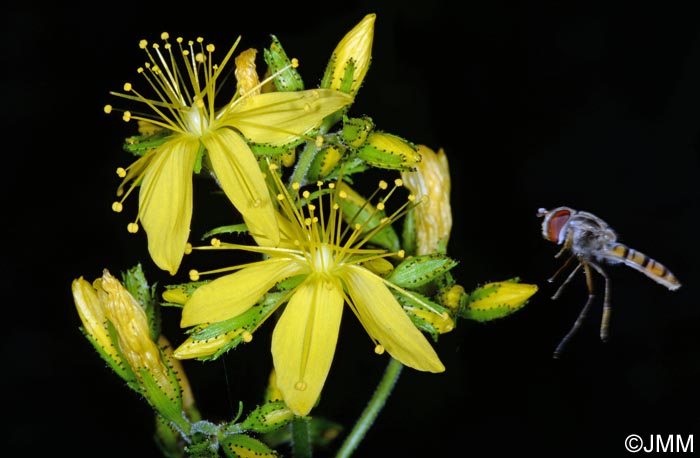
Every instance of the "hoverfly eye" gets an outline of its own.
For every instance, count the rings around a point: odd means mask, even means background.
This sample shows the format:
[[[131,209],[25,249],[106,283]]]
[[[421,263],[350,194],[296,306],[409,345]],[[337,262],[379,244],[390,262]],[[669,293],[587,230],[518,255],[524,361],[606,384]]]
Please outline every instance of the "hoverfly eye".
[[[564,226],[568,221],[571,215],[570,210],[566,210],[562,209],[555,212],[548,218],[547,223],[548,239],[554,242],[559,243],[559,239],[561,231]]]

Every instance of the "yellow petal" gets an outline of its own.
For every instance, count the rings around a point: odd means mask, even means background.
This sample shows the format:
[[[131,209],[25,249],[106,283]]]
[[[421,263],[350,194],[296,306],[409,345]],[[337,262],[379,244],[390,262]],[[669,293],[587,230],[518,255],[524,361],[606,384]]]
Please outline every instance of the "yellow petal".
[[[75,305],[86,333],[91,336],[114,361],[122,361],[115,349],[108,331],[106,324],[107,319],[105,313],[104,307],[94,287],[82,277],[72,281],[72,292]]]
[[[266,246],[276,246],[279,242],[279,231],[270,195],[262,173],[254,155],[245,141],[238,133],[226,128],[222,128],[201,138],[202,142],[206,148],[215,173],[224,192],[244,218],[251,234],[259,245]]]
[[[242,98],[222,119],[222,124],[232,126],[240,130],[251,142],[279,145],[287,144],[319,125],[326,116],[339,110],[352,102],[354,97],[339,91],[327,89],[314,89],[305,91],[285,92],[273,92]]]
[[[182,138],[168,142],[161,146],[159,152],[154,156],[145,173],[139,196],[139,209],[140,219],[148,237],[149,252],[156,265],[174,275],[177,271],[181,262],[189,235],[192,212],[192,174],[199,147],[198,140]]]
[[[277,385],[286,403],[296,415],[307,415],[317,401],[327,376],[334,355],[343,308],[343,299],[339,285],[331,280],[315,279],[302,284],[293,295],[275,328],[272,339],[272,352]]]
[[[219,278],[196,289],[189,301],[185,305],[182,312],[181,327],[187,327],[204,323],[212,323],[225,320],[239,315],[247,310],[257,302],[270,288],[283,279],[302,273],[303,266],[288,259],[279,259],[271,258],[231,274]]]
[[[405,365],[418,370],[433,372],[441,372],[445,369],[434,350],[425,337],[415,326],[383,282],[381,278],[365,269],[354,265],[346,265],[339,273],[347,287],[349,295],[355,305],[359,319],[370,336],[377,340],[389,354]]]

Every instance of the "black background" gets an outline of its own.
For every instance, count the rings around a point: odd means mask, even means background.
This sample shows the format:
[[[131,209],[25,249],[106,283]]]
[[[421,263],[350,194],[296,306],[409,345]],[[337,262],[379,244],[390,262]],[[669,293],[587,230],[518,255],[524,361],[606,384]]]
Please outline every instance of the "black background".
[[[266,2],[198,2],[178,7],[166,2],[44,6],[26,2],[5,6],[2,46],[3,216],[2,412],[6,429],[0,448],[24,456],[159,456],[151,441],[152,420],[147,406],[108,370],[78,331],[79,321],[72,302],[69,283],[79,275],[94,280],[105,266],[115,274],[141,260],[152,281],[170,281],[147,260],[144,239],[126,234],[125,225],[135,213],[136,199],[128,200],[124,215],[109,210],[118,181],[113,169],[128,162],[119,144],[131,127],[102,113],[102,105],[115,102],[107,93],[134,79],[145,57],[136,45],[142,37],[155,42],[162,31],[191,38],[202,35],[222,52],[241,33],[244,47],[266,47],[273,32],[290,55],[297,57],[308,88],[316,84],[337,41],[367,13],[377,12],[373,63],[351,113],[371,115],[380,128],[447,152],[451,164],[454,225],[449,251],[460,263],[453,273],[465,287],[516,276],[541,287],[528,306],[511,317],[488,324],[462,322],[435,345],[448,371],[437,376],[405,369],[387,405],[355,456],[500,456],[524,452],[551,452],[563,456],[625,456],[626,435],[693,434],[698,448],[700,359],[697,243],[700,104],[700,27],[691,11],[676,6],[616,1],[597,9],[587,3],[533,2],[466,2],[456,9],[445,2],[289,2],[281,6]],[[613,308],[610,343],[598,339],[599,303],[560,361],[551,359],[552,349],[569,328],[587,295],[580,277],[557,302],[549,299],[555,288],[545,281],[559,266],[554,245],[542,239],[536,209],[563,205],[590,211],[607,220],[627,244],[663,262],[684,284],[673,293],[631,269],[611,266]],[[269,362],[269,330],[261,330],[254,342],[213,363],[185,362],[201,411],[213,421],[230,419],[239,399],[251,408],[265,383]],[[336,356],[317,413],[350,425],[364,407],[387,361],[376,356],[354,317],[344,321]],[[182,336],[172,315],[164,332],[176,343]]]

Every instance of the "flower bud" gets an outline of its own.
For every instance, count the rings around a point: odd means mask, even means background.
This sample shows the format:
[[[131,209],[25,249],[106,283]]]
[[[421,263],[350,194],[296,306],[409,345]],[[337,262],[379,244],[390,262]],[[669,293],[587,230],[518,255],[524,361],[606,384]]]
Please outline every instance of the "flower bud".
[[[222,446],[228,450],[225,456],[232,456],[244,458],[277,458],[279,455],[264,443],[259,440],[245,434],[234,434],[223,437]]]
[[[504,317],[513,313],[523,307],[538,289],[537,285],[520,283],[518,278],[511,280],[489,283],[478,288],[471,292],[464,305],[460,310],[459,315],[464,318],[470,319],[482,322]]]
[[[445,252],[452,226],[452,216],[450,200],[450,177],[448,161],[444,152],[441,148],[437,154],[431,149],[423,145],[418,145],[418,152],[421,157],[421,161],[417,163],[414,171],[402,171],[401,176],[406,187],[416,196],[416,200],[422,202],[412,210],[412,215],[415,234],[416,254],[426,254],[436,252]]]
[[[358,224],[364,227],[363,233],[368,233],[381,225],[386,215],[384,211],[378,209],[344,182],[337,183],[339,191],[343,193],[343,196],[341,205],[344,219],[350,224]],[[391,251],[398,251],[400,247],[398,236],[391,225],[386,225],[374,234],[370,240],[374,243]]]
[[[246,430],[251,430],[260,433],[270,432],[285,425],[290,421],[294,419],[294,414],[289,408],[284,401],[279,400],[267,402],[259,406],[252,412],[251,412],[240,425],[241,429]]]
[[[76,307],[83,323],[83,329],[89,339],[119,376],[126,380],[129,386],[144,396],[160,415],[184,429],[188,426],[182,414],[182,402],[181,391],[177,376],[167,361],[167,357],[156,342],[151,339],[149,321],[143,308],[127,289],[105,269],[102,276],[91,285],[81,277],[73,281],[73,294]]]
[[[346,34],[336,47],[327,66],[320,87],[334,89],[351,94],[355,94],[361,85],[371,62],[371,54],[376,14],[368,14],[351,30]]]
[[[240,53],[235,59],[235,74],[237,82],[237,86],[236,89],[240,95],[247,95],[245,96],[260,94],[261,92],[261,88],[255,62],[257,50],[253,48],[250,48]]]
[[[418,148],[403,138],[385,132],[373,131],[369,135],[365,144],[360,147],[357,152],[358,156],[370,165],[374,167],[397,170],[413,170],[421,160],[421,156],[418,152]]]
[[[282,47],[278,39],[273,35],[271,46],[263,51],[264,59],[268,66],[270,72],[276,75],[273,79],[275,90],[282,92],[304,90],[304,84],[300,75]]]
[[[387,279],[393,283],[401,287],[414,288],[422,286],[427,284],[443,275],[457,265],[457,261],[444,255],[438,254],[427,254],[429,255],[413,256],[402,261],[393,271]]]

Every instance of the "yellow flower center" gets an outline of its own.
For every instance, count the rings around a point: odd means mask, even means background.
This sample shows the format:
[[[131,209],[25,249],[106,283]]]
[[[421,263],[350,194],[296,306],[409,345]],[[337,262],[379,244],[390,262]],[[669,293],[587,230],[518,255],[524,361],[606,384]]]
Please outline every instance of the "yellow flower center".
[[[330,273],[335,264],[335,260],[332,249],[327,243],[322,243],[319,247],[315,248],[311,254],[311,264],[313,272],[322,273]]]

